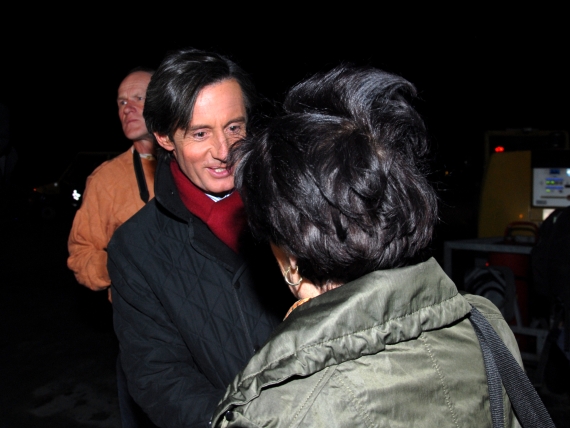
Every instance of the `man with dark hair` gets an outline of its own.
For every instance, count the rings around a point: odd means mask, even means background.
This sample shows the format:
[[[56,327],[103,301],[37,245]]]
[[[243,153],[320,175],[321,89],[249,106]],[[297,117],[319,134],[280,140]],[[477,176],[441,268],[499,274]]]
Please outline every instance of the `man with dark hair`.
[[[111,237],[117,228],[145,205],[154,195],[154,177],[156,166],[155,151],[152,137],[147,130],[143,117],[143,110],[147,88],[154,70],[146,67],[136,67],[130,71],[120,84],[117,95],[118,112],[124,136],[133,143],[127,151],[97,167],[87,179],[83,201],[75,216],[68,240],[69,255],[67,263],[79,283],[95,291],[107,290],[109,301],[112,303],[111,282],[107,269],[107,246]],[[152,426],[144,414],[129,395],[122,367],[117,358],[117,377],[119,404],[123,428]]]
[[[122,361],[132,396],[159,427],[206,426],[227,385],[266,339],[285,313],[289,297],[281,298],[265,285],[279,277],[279,271],[268,246],[260,246],[253,242],[247,230],[241,197],[234,190],[233,171],[227,168],[226,159],[230,146],[243,137],[250,126],[256,98],[254,87],[247,74],[234,62],[219,54],[192,49],[182,49],[168,54],[159,66],[148,87],[144,118],[159,147],[154,199],[116,231],[108,247],[108,265],[112,286],[115,330],[120,342]],[[281,310],[270,307],[283,304]]]

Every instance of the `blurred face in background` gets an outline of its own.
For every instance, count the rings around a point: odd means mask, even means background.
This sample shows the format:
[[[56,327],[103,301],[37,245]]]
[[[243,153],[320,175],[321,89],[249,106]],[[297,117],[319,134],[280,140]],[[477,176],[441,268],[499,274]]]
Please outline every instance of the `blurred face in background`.
[[[232,172],[225,167],[229,149],[236,141],[244,137],[246,132],[246,109],[241,88],[236,80],[230,79],[204,87],[198,95],[193,110],[193,114],[187,131],[179,129],[175,132],[173,142],[166,136],[154,135],[160,145],[167,150],[172,151],[182,171],[195,185],[205,192],[214,195],[224,195],[234,189],[234,178]]]
[[[141,71],[130,74],[123,80],[118,89],[117,99],[119,116],[124,134],[129,140],[136,141],[142,139],[149,139],[149,134],[143,116],[143,111],[147,88],[151,78],[151,74]]]

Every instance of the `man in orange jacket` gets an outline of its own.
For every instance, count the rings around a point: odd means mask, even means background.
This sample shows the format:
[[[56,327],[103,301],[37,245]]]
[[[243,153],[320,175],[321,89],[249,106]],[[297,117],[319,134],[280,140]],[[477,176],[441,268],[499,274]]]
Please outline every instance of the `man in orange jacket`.
[[[67,263],[79,283],[95,291],[107,289],[111,302],[110,287],[111,283],[107,269],[107,256],[106,247],[114,231],[141,208],[150,198],[154,197],[154,176],[156,165],[153,140],[147,129],[142,115],[147,86],[154,71],[143,67],[134,69],[127,75],[119,86],[117,99],[119,116],[124,134],[133,144],[128,150],[115,158],[100,165],[87,179],[83,202],[75,216],[68,240],[69,257]]]
[[[132,145],[127,151],[97,167],[87,179],[82,204],[75,216],[68,240],[69,255],[67,263],[79,283],[95,291],[108,290],[108,299],[112,303],[111,282],[107,269],[107,245],[116,229],[144,206],[154,195],[154,179],[156,163],[153,137],[148,132],[143,116],[143,111],[147,87],[155,70],[142,67],[137,67],[129,72],[119,86],[117,99],[119,116],[125,137],[132,141]],[[123,368],[117,358],[117,380],[119,404],[122,426],[126,428],[155,427],[129,394]]]

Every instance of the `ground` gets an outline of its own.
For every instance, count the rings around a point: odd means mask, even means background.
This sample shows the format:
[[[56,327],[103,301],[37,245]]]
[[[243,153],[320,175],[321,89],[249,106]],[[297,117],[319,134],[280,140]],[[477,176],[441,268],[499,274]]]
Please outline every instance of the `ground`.
[[[3,208],[2,213],[0,256],[2,297],[0,301],[0,365],[2,372],[0,379],[0,428],[95,428],[120,428],[120,421],[116,391],[115,362],[118,346],[112,327],[112,310],[105,293],[91,291],[78,284],[66,265],[67,252],[66,241],[71,221],[70,216],[46,220],[19,214]],[[542,386],[539,391],[558,428],[570,427],[570,399],[567,393],[552,393]],[[529,364],[526,368],[532,378],[535,368]]]

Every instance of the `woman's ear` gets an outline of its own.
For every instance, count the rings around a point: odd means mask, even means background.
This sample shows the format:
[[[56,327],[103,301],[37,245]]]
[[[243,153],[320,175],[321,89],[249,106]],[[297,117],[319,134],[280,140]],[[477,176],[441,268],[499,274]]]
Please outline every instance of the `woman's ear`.
[[[296,257],[289,255],[279,247],[271,243],[271,249],[278,263],[285,280],[288,284],[290,290],[297,299],[315,297],[323,293],[322,289],[316,286],[308,280],[302,278],[298,268]]]
[[[283,275],[290,266],[290,262],[289,258],[285,252],[279,247],[272,243],[270,243],[271,248],[274,255],[278,263],[282,273]]]
[[[174,150],[175,147],[173,142],[172,142],[168,136],[164,135],[159,135],[159,134],[155,132],[154,135],[159,145],[165,149],[165,150],[170,151]]]

